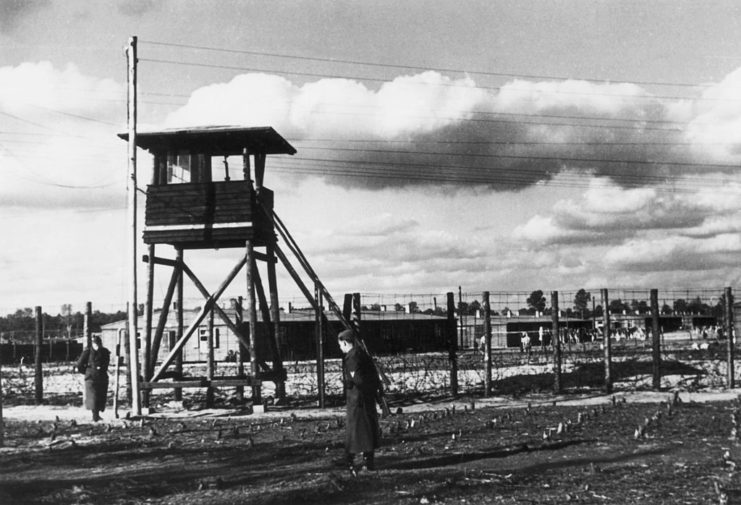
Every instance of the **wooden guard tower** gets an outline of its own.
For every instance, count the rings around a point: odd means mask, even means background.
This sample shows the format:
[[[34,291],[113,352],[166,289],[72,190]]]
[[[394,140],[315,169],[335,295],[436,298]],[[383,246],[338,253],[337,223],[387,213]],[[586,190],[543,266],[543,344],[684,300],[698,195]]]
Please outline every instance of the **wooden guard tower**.
[[[275,270],[277,241],[273,211],[273,192],[263,185],[267,155],[296,153],[295,149],[271,127],[205,127],[142,133],[136,133],[136,145],[154,156],[152,180],[147,189],[143,241],[147,246],[148,282],[141,373],[144,406],[148,406],[148,391],[163,387],[175,388],[178,399],[183,386],[207,387],[207,398],[212,398],[214,387],[236,387],[240,397],[245,386],[252,388],[253,403],[261,402],[261,381],[275,382],[277,397],[285,396],[285,375],[277,340],[279,333],[279,304]],[[210,293],[184,261],[185,250],[209,250],[242,247],[244,253],[216,290]],[[213,315],[220,317],[241,342],[236,377],[214,377]],[[184,379],[182,372],[182,347],[207,319],[209,326],[207,377]],[[244,266],[246,271],[246,305],[247,321],[242,321],[242,306],[238,304],[234,320],[216,303]],[[185,274],[206,299],[198,315],[186,330],[183,326],[183,280]],[[153,284],[155,265],[171,268],[170,282],[162,304],[162,309],[153,335]],[[165,324],[175,296],[179,330],[176,338],[169,342],[169,355],[159,358]],[[156,257],[155,246],[167,244],[175,248],[176,260]],[[257,267],[258,260],[267,264],[267,297]],[[228,157],[241,156],[240,166],[235,170],[228,166]],[[249,355],[249,374],[245,370],[244,355]],[[257,317],[258,300],[262,318]],[[128,140],[128,134],[120,134],[121,139]]]

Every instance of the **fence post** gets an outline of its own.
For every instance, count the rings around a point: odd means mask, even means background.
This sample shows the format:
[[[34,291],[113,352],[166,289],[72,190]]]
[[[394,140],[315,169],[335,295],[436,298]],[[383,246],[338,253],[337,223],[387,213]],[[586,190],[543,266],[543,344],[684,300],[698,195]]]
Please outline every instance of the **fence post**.
[[[132,375],[128,370],[130,370],[131,364],[131,339],[129,338],[130,328],[130,322],[127,318],[125,326],[125,332],[126,338],[124,342],[124,350],[126,358],[127,371],[126,375],[126,396],[130,405],[133,405],[133,398]],[[127,314],[128,312],[130,303],[127,303]]]
[[[354,325],[354,321],[352,320],[353,304],[353,295],[350,293],[345,293],[343,300],[343,317],[353,325]],[[345,383],[346,369],[345,365],[345,361],[343,358],[341,361],[341,369],[343,389],[343,396],[347,395],[347,387]],[[354,329],[359,332],[359,328],[354,326]]]
[[[450,381],[451,395],[456,398],[458,394],[458,374],[457,351],[457,324],[455,314],[455,298],[453,292],[447,292],[447,308],[448,330],[448,343],[450,374]]]
[[[41,354],[43,334],[43,323],[42,308],[36,305],[35,310],[35,403],[38,405],[43,402],[43,374]]]
[[[3,408],[2,410],[3,404],[3,400],[2,377],[2,363],[3,359],[2,350],[2,345],[0,345],[0,447],[4,447],[4,431]]]
[[[485,369],[485,389],[484,396],[488,397],[491,395],[492,387],[492,356],[491,333],[491,319],[490,296],[490,292],[485,290],[482,294],[482,301],[484,312],[483,330],[485,339],[483,352]]]
[[[605,371],[604,389],[607,394],[612,393],[613,389],[611,369],[611,350],[610,329],[609,298],[608,289],[601,289],[601,294],[603,309],[603,345],[604,349]]]
[[[87,348],[90,348],[92,341],[92,334],[90,325],[92,313],[92,302],[86,302],[86,306],[85,311],[83,318],[83,329]]]
[[[654,390],[659,390],[661,383],[661,340],[659,318],[658,289],[651,289],[650,294],[650,305],[652,316],[652,356],[653,368],[652,366],[653,375],[652,386]]]
[[[315,283],[315,299],[317,303],[315,334],[316,336],[316,356],[317,378],[318,400],[318,407],[324,409],[325,405],[324,354],[324,326],[323,322],[324,316],[324,309],[323,292],[320,288],[318,279]]]
[[[351,320],[352,324],[356,330],[359,339],[363,340],[363,328],[361,322],[362,319],[361,314],[361,298],[360,293],[352,293],[352,311]]]
[[[727,388],[735,388],[734,351],[734,341],[733,300],[732,287],[726,287],[724,295],[725,305],[725,320],[726,326],[725,330],[727,341]]]
[[[562,392],[561,371],[561,363],[562,359],[561,352],[561,343],[559,323],[559,312],[558,291],[553,291],[551,295],[552,321],[552,333],[554,341],[552,344],[555,350],[554,357],[554,393],[558,394]]]

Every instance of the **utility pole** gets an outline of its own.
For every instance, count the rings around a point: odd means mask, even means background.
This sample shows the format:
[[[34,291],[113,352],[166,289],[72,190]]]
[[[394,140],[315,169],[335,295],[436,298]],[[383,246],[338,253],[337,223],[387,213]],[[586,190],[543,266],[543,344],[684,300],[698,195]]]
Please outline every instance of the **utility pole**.
[[[129,345],[130,353],[128,357],[132,388],[131,409],[134,415],[141,415],[141,407],[139,387],[139,375],[137,337],[138,332],[137,317],[138,306],[137,299],[137,182],[136,145],[137,109],[137,36],[132,36],[126,49],[127,60],[128,92],[127,116],[128,124],[128,164],[127,195],[129,238],[129,250],[130,274],[128,316],[129,328]]]

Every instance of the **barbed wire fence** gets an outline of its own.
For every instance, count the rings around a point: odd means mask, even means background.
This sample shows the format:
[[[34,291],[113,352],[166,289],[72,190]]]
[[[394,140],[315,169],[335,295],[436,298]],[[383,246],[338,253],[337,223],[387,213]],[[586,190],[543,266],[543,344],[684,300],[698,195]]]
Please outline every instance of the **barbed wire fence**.
[[[464,292],[460,287],[456,292],[397,294],[358,293],[361,309],[357,316],[363,340],[388,379],[385,392],[393,400],[408,400],[419,396],[512,395],[546,392],[580,392],[677,388],[691,390],[706,387],[733,387],[739,378],[735,368],[735,322],[732,289],[604,289],[551,291],[498,291]],[[317,334],[310,328],[297,336],[308,342],[307,351],[285,362],[287,396],[311,401],[322,392],[326,395],[342,395],[341,362],[333,327],[327,327],[324,336],[327,352],[321,364],[312,353]],[[23,355],[27,366],[75,359],[80,342],[90,330],[84,325],[76,340],[44,326],[10,335],[6,332],[0,346],[0,361],[16,364]],[[292,301],[282,308],[284,313],[314,311],[308,304]],[[220,362],[217,375],[233,375],[234,363]],[[39,381],[30,373],[24,376],[36,386],[34,400],[40,402]],[[225,311],[233,305],[228,299],[221,302]],[[3,377],[12,372],[14,367],[4,367]],[[267,383],[266,398],[274,394]],[[280,324],[291,325],[290,317]]]

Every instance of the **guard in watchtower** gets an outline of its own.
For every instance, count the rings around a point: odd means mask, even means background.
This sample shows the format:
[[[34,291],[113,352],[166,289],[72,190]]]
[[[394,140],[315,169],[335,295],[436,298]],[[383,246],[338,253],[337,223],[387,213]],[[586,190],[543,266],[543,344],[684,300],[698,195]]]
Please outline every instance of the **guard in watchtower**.
[[[338,336],[339,345],[344,355],[344,383],[346,390],[346,428],[345,461],[352,473],[356,474],[355,463],[355,454],[363,454],[363,470],[375,470],[374,457],[374,452],[380,445],[380,439],[378,417],[375,405],[377,392],[379,387],[379,380],[370,356],[360,348],[357,344],[352,330],[344,330]]]

